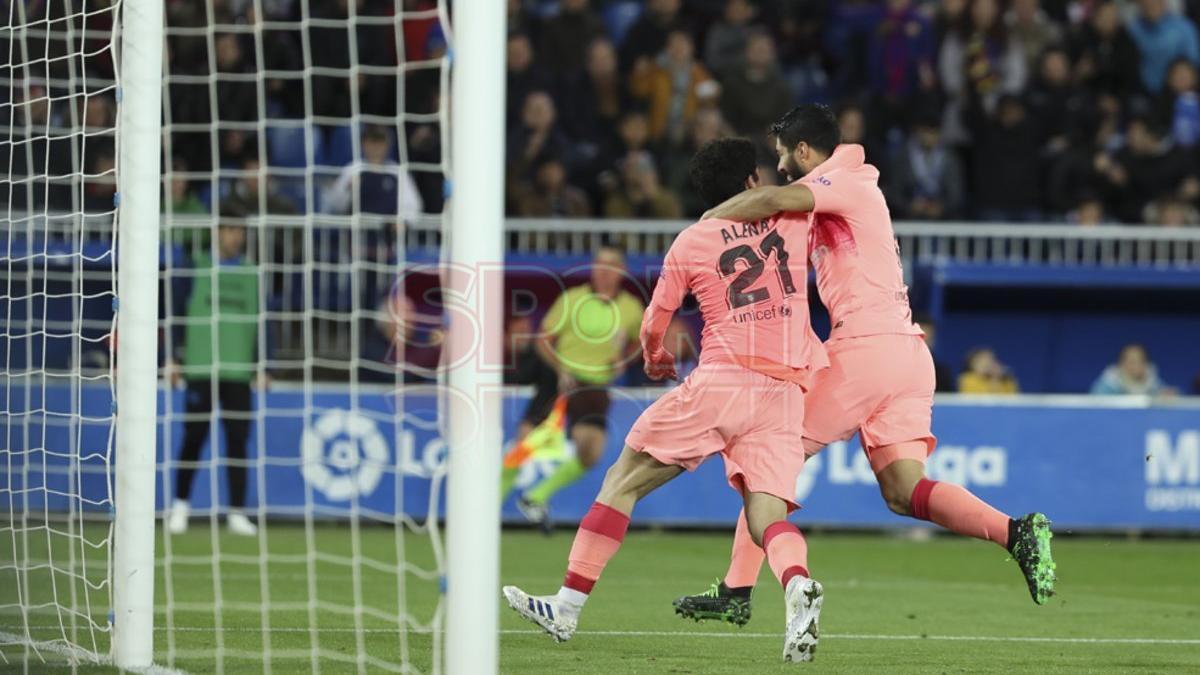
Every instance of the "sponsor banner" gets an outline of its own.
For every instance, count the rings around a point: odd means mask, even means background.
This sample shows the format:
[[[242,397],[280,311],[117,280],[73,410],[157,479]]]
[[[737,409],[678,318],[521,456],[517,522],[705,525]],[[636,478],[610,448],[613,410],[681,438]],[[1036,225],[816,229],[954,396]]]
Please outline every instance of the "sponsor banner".
[[[1015,399],[1003,404],[938,403],[933,424],[940,443],[927,464],[930,477],[961,484],[1009,514],[1043,510],[1060,526],[1099,529],[1151,528],[1200,530],[1200,412],[1193,408],[1145,408],[1078,405],[1039,405],[1035,399]],[[281,388],[258,396],[249,446],[249,502],[279,516],[300,516],[310,503],[317,517],[338,517],[354,510],[387,520],[401,515],[422,520],[432,507],[442,512],[447,451],[437,423],[438,401],[431,387],[409,388],[402,397],[376,389],[351,395],[344,386],[305,391]],[[13,396],[7,446],[0,448],[0,462],[8,466],[0,486],[29,499],[29,509],[67,509],[66,497],[43,495],[79,494],[102,507],[108,490],[104,453],[110,428],[102,420],[112,407],[107,388],[87,388],[82,398],[86,420],[69,424],[60,415],[20,414],[21,401]],[[811,460],[796,481],[796,495],[805,507],[795,518],[801,522],[841,526],[910,526],[915,522],[887,511],[857,439],[833,444]],[[679,525],[727,525],[734,521],[741,500],[726,484],[719,457],[648,496],[635,510],[635,521]],[[163,447],[174,457],[182,439],[183,392],[173,392],[160,401],[165,411],[159,433],[159,507],[174,493],[173,459],[163,457]],[[647,390],[627,390],[614,397],[609,423],[610,438],[601,469],[617,458],[626,431],[655,394]],[[194,481],[193,508],[227,503],[224,452],[205,449]],[[604,473],[599,469],[555,496],[550,505],[555,519],[576,522],[588,509]],[[535,483],[554,469],[555,461],[533,460],[520,469],[515,493]],[[511,439],[527,397],[513,393],[503,405],[505,432]],[[71,390],[49,387],[38,409],[70,411]],[[506,520],[520,520],[511,495],[503,507]],[[504,452],[504,448],[469,448],[468,452]]]

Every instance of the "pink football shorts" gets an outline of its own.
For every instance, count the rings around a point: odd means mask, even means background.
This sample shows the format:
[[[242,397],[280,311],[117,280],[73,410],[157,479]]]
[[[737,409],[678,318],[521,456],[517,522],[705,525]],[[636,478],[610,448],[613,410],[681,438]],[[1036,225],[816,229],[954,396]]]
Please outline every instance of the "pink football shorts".
[[[863,447],[876,470],[896,459],[917,459],[923,462],[936,445],[936,438],[931,431],[932,404],[935,387],[935,371],[931,355],[921,335],[882,334],[833,340],[825,345],[832,366],[816,373],[812,387],[805,398],[804,437],[824,445],[849,438],[859,431]],[[901,445],[905,450],[899,456],[872,458],[874,449]]]
[[[740,493],[761,492],[776,496],[794,505],[796,479],[804,464],[801,421],[804,413],[804,391],[796,384],[776,379],[734,364],[700,364],[679,386],[664,394],[641,414],[624,440],[631,449],[651,455],[660,462],[693,471],[708,457],[721,453],[730,486]]]

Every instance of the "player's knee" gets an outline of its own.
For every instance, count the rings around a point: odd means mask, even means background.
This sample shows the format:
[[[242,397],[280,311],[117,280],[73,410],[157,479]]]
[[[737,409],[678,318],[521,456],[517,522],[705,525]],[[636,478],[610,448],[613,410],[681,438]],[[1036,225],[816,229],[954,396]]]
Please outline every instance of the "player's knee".
[[[912,490],[911,486],[902,485],[897,482],[886,482],[881,484],[881,490],[884,501],[890,510],[899,515],[907,516],[911,514],[911,496]]]

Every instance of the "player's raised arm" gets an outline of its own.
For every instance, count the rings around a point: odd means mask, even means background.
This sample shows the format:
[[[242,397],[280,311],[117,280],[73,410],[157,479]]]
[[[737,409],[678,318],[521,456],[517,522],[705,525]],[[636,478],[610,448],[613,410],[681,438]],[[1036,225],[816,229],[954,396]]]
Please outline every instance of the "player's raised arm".
[[[812,210],[815,202],[812,191],[804,183],[785,186],[764,186],[747,190],[727,200],[704,214],[704,219],[713,218],[740,221],[749,221],[768,217],[781,212],[807,212]]]
[[[663,338],[670,322],[688,290],[688,277],[683,256],[679,255],[677,248],[673,245],[666,255],[659,281],[644,314],[640,335],[647,376],[654,380],[667,378],[676,379],[674,355],[663,347]]]

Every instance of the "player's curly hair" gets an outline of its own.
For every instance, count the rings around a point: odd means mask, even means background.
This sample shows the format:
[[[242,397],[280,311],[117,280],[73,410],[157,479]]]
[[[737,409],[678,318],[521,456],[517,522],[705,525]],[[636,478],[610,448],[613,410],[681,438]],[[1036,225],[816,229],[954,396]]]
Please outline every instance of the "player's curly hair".
[[[805,104],[793,108],[771,125],[769,135],[777,138],[788,151],[794,150],[800,142],[804,142],[817,151],[826,155],[831,154],[841,141],[841,132],[836,116],[830,107],[822,104]]]
[[[689,175],[692,183],[707,207],[713,207],[738,194],[746,189],[746,179],[756,173],[757,167],[756,151],[753,142],[745,138],[722,138],[706,142],[690,160]]]

